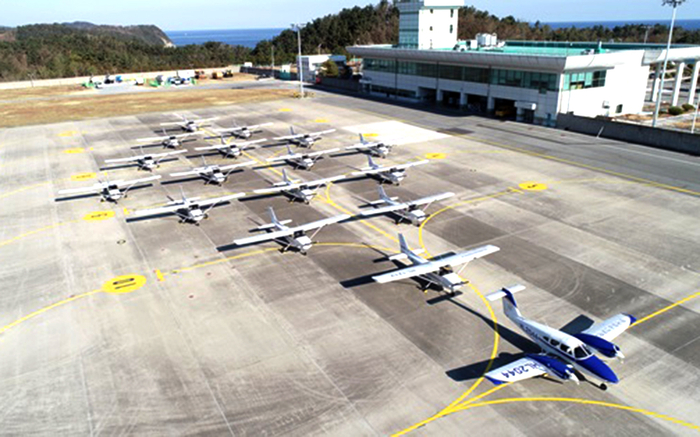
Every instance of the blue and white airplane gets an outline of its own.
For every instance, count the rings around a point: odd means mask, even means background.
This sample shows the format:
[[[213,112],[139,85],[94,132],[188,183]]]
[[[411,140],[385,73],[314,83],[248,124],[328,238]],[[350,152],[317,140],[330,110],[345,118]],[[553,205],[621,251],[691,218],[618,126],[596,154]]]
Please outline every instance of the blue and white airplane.
[[[599,388],[607,390],[607,384],[615,384],[619,382],[619,378],[608,365],[594,354],[594,350],[607,358],[616,358],[622,360],[624,357],[619,347],[611,342],[632,325],[636,320],[632,315],[618,314],[579,333],[571,335],[537,322],[524,318],[517,306],[513,294],[526,288],[522,285],[515,285],[485,296],[490,301],[503,299],[504,314],[532,339],[543,351],[538,354],[528,354],[523,358],[486,373],[485,377],[495,384],[515,382],[547,374],[552,375],[561,380],[579,382],[578,373],[601,382]]]

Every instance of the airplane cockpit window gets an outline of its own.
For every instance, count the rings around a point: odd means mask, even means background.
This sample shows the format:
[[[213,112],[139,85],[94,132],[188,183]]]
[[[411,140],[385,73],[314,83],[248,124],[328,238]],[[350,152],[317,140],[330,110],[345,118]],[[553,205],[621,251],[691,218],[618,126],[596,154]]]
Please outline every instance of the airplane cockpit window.
[[[550,342],[551,345],[555,347],[559,346],[560,344],[560,342],[554,339],[551,339]]]
[[[574,349],[574,354],[575,358],[580,359],[588,357],[588,356],[592,354],[583,346],[579,346]]]
[[[564,344],[561,344],[559,348],[560,348],[561,351],[568,355],[572,355],[571,350],[571,348]]]

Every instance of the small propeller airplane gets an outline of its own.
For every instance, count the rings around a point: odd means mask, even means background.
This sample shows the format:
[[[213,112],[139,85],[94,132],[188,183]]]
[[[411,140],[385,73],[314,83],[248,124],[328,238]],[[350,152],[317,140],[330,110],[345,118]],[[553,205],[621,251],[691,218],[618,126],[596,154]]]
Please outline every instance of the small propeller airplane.
[[[272,187],[263,189],[254,190],[253,193],[262,195],[282,193],[290,198],[290,201],[299,200],[307,204],[316,196],[319,188],[328,184],[345,178],[344,174],[328,178],[311,181],[291,180],[283,168],[283,181],[274,183]]]
[[[395,145],[391,144],[381,141],[374,141],[370,142],[365,139],[363,134],[359,134],[360,139],[360,143],[344,148],[347,150],[355,150],[367,153],[373,156],[381,158],[386,158],[391,151]]]
[[[619,379],[609,366],[593,353],[598,352],[606,358],[616,358],[622,360],[624,356],[617,345],[611,342],[632,325],[636,320],[632,315],[618,314],[579,333],[572,335],[525,318],[521,314],[513,295],[526,288],[522,285],[515,285],[485,296],[490,301],[503,300],[503,310],[506,316],[533,340],[543,351],[538,354],[528,354],[523,358],[488,372],[484,376],[496,385],[518,381],[547,374],[551,375],[563,381],[571,381],[579,383],[579,375],[591,377],[598,381],[602,381],[599,386],[603,390],[607,390],[607,384],[617,384]]]
[[[138,139],[137,142],[142,142],[155,143],[154,146],[161,145],[165,148],[176,148],[181,146],[185,139],[194,136],[204,135],[204,132],[198,132],[188,133],[176,135],[168,135],[163,129],[163,136],[146,138]]]
[[[260,143],[267,141],[265,138],[254,141],[242,142],[240,143],[226,142],[222,134],[220,137],[221,144],[195,148],[196,151],[204,151],[217,150],[226,158],[238,158],[244,151],[259,148]]]
[[[207,125],[211,122],[220,118],[221,117],[214,117],[203,119],[198,119],[190,120],[183,116],[179,114],[172,114],[182,119],[179,121],[160,123],[160,126],[179,126],[183,130],[187,132],[193,133],[199,131],[201,127]]]
[[[128,197],[128,191],[136,187],[137,185],[142,184],[160,179],[163,176],[158,175],[150,177],[126,181],[119,180],[115,181],[101,181],[89,187],[61,190],[57,193],[60,195],[97,195],[101,196],[101,202],[110,201],[116,203],[121,199]]]
[[[337,130],[333,129],[318,132],[302,134],[297,134],[292,126],[290,126],[290,135],[274,138],[275,141],[287,141],[301,147],[311,148],[314,144],[322,139],[324,135],[332,133]]]
[[[499,251],[498,247],[491,245],[487,245],[449,256],[434,258],[429,260],[421,256],[424,250],[411,250],[408,245],[403,235],[398,233],[401,253],[387,257],[391,261],[395,261],[408,259],[413,265],[372,277],[374,281],[382,284],[410,278],[423,278],[428,284],[423,288],[423,292],[433,284],[454,296],[461,287],[467,283],[458,276],[469,262]],[[462,266],[457,272],[453,271],[455,266]]]
[[[160,163],[164,161],[167,158],[187,152],[187,150],[180,150],[176,151],[156,154],[147,154],[135,156],[127,158],[105,160],[105,164],[119,164],[123,163],[128,164],[136,164],[140,170],[150,171],[152,172],[155,168],[160,167]]]
[[[406,202],[399,202],[397,197],[388,197],[383,187],[379,184],[378,189],[380,200],[369,202],[368,205],[372,206],[387,205],[368,211],[361,212],[361,216],[368,217],[381,214],[393,213],[396,217],[396,224],[400,224],[402,221],[406,221],[416,226],[420,226],[426,219],[427,215],[424,210],[428,208],[433,202],[439,201],[455,196],[454,192],[447,192]],[[426,206],[421,209],[424,204]]]
[[[252,166],[256,162],[252,160],[231,165],[221,166],[215,164],[211,165],[206,165],[206,160],[202,157],[204,165],[201,167],[194,168],[189,171],[173,173],[169,175],[176,178],[193,176],[203,178],[206,184],[211,184],[209,183],[221,186],[228,178],[231,173],[235,171],[241,171],[245,167]]]
[[[219,129],[213,130],[217,133],[224,134],[228,133],[237,138],[242,139],[247,139],[251,138],[254,133],[263,132],[260,128],[270,126],[274,124],[270,122],[256,125],[240,126],[235,126],[231,128]]]
[[[283,246],[280,250],[283,254],[291,248],[299,252],[305,256],[314,243],[313,239],[323,227],[351,218],[350,215],[344,214],[312,222],[302,225],[294,227],[285,226],[292,220],[285,220],[279,221],[276,216],[272,207],[269,207],[269,213],[272,223],[253,229],[257,231],[272,231],[265,234],[236,240],[233,243],[237,246],[242,246],[261,242],[272,241],[277,242]],[[315,231],[310,237],[306,235],[306,231]]]
[[[294,153],[289,145],[286,145],[288,154],[267,159],[267,162],[275,162],[286,161],[297,168],[302,168],[309,171],[319,159],[323,159],[324,155],[336,152],[340,150],[339,148],[330,149],[311,153]]]
[[[187,198],[181,188],[182,199],[176,200],[168,195],[169,202],[164,206],[152,209],[138,210],[134,212],[133,217],[138,218],[171,214],[177,215],[180,219],[179,223],[192,223],[199,227],[200,221],[209,217],[209,213],[214,207],[229,203],[230,201],[244,196],[246,193],[238,193],[221,197],[202,200],[198,197],[191,198]]]
[[[420,165],[428,164],[429,160],[416,161],[404,164],[391,166],[382,166],[374,163],[371,156],[367,156],[368,162],[368,166],[350,174],[354,176],[375,176],[381,183],[388,182],[398,186],[406,178],[406,169]]]

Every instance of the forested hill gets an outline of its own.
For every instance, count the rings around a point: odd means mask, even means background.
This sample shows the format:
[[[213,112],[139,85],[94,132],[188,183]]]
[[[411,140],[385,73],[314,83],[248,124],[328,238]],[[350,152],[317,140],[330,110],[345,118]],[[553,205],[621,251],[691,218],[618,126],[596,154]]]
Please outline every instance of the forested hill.
[[[38,24],[23,26],[16,28],[0,27],[0,40],[10,41],[14,41],[18,39],[43,39],[50,38],[58,34],[63,34],[70,33],[74,31],[81,31],[88,35],[101,36],[112,36],[119,39],[130,39],[157,46],[172,46],[172,42],[166,34],[159,28],[153,25],[120,26],[98,25],[87,22],[72,22],[74,23],[48,24]]]

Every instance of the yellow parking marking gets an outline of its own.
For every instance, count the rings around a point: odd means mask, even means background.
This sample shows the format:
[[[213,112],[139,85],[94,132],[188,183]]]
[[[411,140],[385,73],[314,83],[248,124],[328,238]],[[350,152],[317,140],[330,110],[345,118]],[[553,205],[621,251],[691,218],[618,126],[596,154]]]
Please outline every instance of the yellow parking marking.
[[[103,284],[102,291],[106,293],[115,294],[124,294],[133,292],[143,287],[147,281],[146,277],[139,275],[124,275],[112,279]]]
[[[71,180],[74,181],[79,181],[88,180],[96,178],[97,174],[93,172],[88,172],[86,173],[82,173],[76,174],[71,176]]]
[[[554,402],[580,404],[598,406],[612,408],[645,415],[667,421],[696,431],[700,431],[700,426],[666,415],[639,408],[607,402],[592,400],[573,398],[559,398],[533,397],[531,398],[509,398],[483,402],[467,405],[461,408],[462,411],[469,409],[492,405],[497,405],[521,402]]]
[[[697,292],[687,297],[667,306],[657,311],[642,318],[638,320],[630,326],[633,327],[645,322],[666,312],[689,301],[694,299],[700,297],[700,292]]]
[[[281,108],[280,107],[279,112],[292,112],[292,109],[290,108]]]
[[[115,217],[115,211],[96,211],[85,215],[82,219],[86,221],[101,221],[109,219]]]
[[[444,153],[429,153],[425,155],[425,158],[432,160],[440,160],[445,159],[447,155]]]
[[[78,132],[76,131],[65,131],[58,134],[59,137],[69,137],[77,135]]]
[[[159,282],[161,282],[165,281],[165,278],[163,274],[160,269],[156,269],[155,272],[157,278]]]
[[[380,135],[377,133],[366,133],[362,135],[366,138],[377,137]]]
[[[528,182],[521,183],[518,185],[520,189],[528,191],[542,191],[547,189],[548,187],[546,184],[528,181]]]
[[[245,258],[261,254],[267,252],[277,251],[277,248],[266,248],[268,249],[263,249],[245,253],[204,263],[198,264],[192,266],[171,270],[170,274],[176,274],[187,271],[210,266],[226,262],[233,260]]]
[[[63,300],[33,312],[11,323],[0,328],[0,334],[2,334],[8,330],[28,320],[46,312],[50,310],[61,306],[74,301],[97,293],[102,290],[94,290],[89,292],[77,295]]]
[[[313,121],[316,123],[330,123],[330,121],[328,119],[324,118],[318,118]]]
[[[86,149],[82,148],[71,148],[63,151],[63,153],[70,154],[77,154],[84,153]]]
[[[32,231],[26,232],[20,235],[4,241],[0,242],[0,247],[6,246],[19,240],[33,235],[57,228],[64,225],[76,222],[76,220],[72,220],[74,221],[62,222],[57,224],[51,225],[37,229]]]
[[[18,193],[49,184],[52,183],[49,181],[45,181],[47,182],[42,182],[34,184],[12,191],[6,193],[0,194],[0,199],[6,198]]]
[[[130,212],[128,208],[124,207],[123,210],[123,212],[125,216],[130,214]]]

